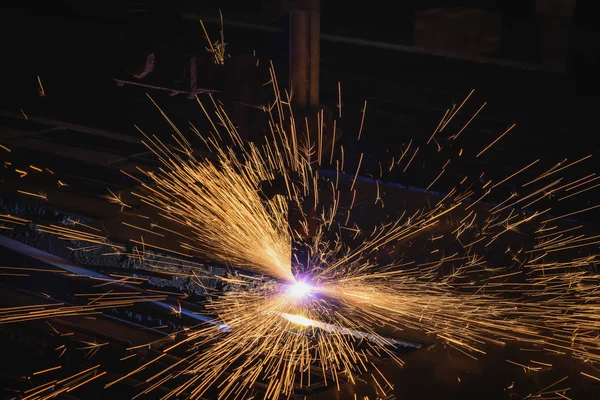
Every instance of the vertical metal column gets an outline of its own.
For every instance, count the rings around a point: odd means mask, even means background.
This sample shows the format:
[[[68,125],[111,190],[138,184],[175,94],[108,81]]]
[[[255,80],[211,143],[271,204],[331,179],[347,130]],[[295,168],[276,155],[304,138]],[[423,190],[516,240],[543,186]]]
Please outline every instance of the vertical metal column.
[[[320,0],[289,0],[286,5],[290,16],[290,87],[292,91],[292,99],[293,105],[306,108],[315,108],[319,106],[319,73],[320,51]]]

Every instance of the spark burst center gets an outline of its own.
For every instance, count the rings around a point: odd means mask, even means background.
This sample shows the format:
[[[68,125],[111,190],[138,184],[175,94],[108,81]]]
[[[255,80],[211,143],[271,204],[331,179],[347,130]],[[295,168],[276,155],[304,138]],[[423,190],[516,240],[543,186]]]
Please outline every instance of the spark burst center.
[[[298,281],[288,286],[288,294],[296,299],[300,299],[305,298],[313,294],[314,289],[311,285],[306,282],[302,281]]]

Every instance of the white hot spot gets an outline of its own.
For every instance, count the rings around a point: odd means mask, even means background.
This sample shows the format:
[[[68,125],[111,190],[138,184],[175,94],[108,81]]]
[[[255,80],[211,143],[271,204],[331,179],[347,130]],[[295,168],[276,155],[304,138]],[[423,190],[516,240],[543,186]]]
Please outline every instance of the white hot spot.
[[[307,296],[311,294],[313,290],[313,289],[310,285],[305,282],[301,281],[297,281],[297,282],[289,286],[288,293],[292,296],[296,298],[302,298]]]

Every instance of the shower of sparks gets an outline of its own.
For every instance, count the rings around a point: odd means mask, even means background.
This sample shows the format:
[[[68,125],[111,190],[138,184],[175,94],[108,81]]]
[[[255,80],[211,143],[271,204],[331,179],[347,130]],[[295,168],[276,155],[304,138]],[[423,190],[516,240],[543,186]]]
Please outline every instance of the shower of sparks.
[[[347,381],[353,384],[362,373],[373,369],[372,359],[384,355],[402,366],[393,336],[413,330],[473,358],[485,356],[487,346],[519,342],[521,347],[568,354],[590,364],[599,364],[600,294],[595,266],[599,256],[592,251],[600,242],[599,235],[586,236],[581,227],[569,228],[560,219],[595,209],[597,205],[555,217],[548,208],[530,212],[522,212],[552,195],[560,198],[584,191],[594,174],[569,182],[554,174],[585,160],[560,163],[522,186],[529,192],[509,194],[495,206],[483,206],[479,202],[540,160],[535,161],[496,184],[488,178],[477,196],[470,182],[484,181],[485,171],[470,171],[461,184],[436,202],[408,211],[368,232],[348,224],[355,201],[363,152],[355,169],[350,169],[350,182],[341,183],[340,174],[345,173],[343,148],[331,149],[330,164],[337,166],[335,181],[321,178],[314,159],[321,158],[323,132],[307,132],[309,124],[294,119],[288,95],[280,92],[274,73],[270,73],[275,102],[262,108],[269,115],[268,134],[263,144],[244,143],[220,103],[210,97],[214,114],[198,100],[213,129],[206,135],[191,127],[212,153],[210,158],[199,157],[184,134],[163,114],[174,130],[172,146],[139,127],[144,143],[162,164],[158,171],[141,171],[149,183],[143,183],[131,194],[160,215],[161,221],[125,225],[140,232],[140,239],[130,238],[137,248],[131,253],[92,227],[40,226],[40,231],[109,248],[152,267],[190,277],[203,287],[204,275],[195,268],[195,257],[255,273],[251,276],[238,273],[222,279],[231,289],[216,295],[204,307],[215,323],[190,327],[151,345],[163,353],[127,374],[106,384],[106,388],[142,371],[149,370],[168,353],[184,348],[187,355],[171,367],[163,368],[146,380],[145,395],[167,380],[177,381],[178,387],[162,398],[200,398],[209,390],[217,388],[222,398],[247,398],[262,384],[267,399],[288,396],[318,379],[335,386]],[[85,315],[135,301],[130,295],[114,301],[107,295],[98,295],[87,306],[44,305],[0,310],[0,323],[68,315]],[[373,256],[389,246],[406,243],[419,236],[429,237],[431,243],[451,240],[449,248],[435,248],[422,260],[399,259],[384,264],[373,260]],[[439,148],[439,140],[456,141],[485,105],[453,134],[448,134],[459,111],[474,92],[458,106],[448,110],[428,141]],[[489,265],[485,254],[508,234],[523,234],[522,248],[505,250],[511,261],[502,267]],[[306,198],[319,223],[310,246],[309,265],[292,264],[292,242],[301,240],[308,233],[310,220]],[[420,147],[410,141],[390,164],[405,171],[418,159]],[[260,184],[282,176],[286,193],[265,201],[259,190]],[[290,203],[304,211],[300,231],[291,229],[287,220]],[[385,396],[394,390],[376,366],[378,395]],[[513,132],[513,124],[473,157],[486,156],[500,139]],[[160,239],[168,234],[177,238],[179,248],[163,248]],[[356,247],[345,244],[343,230],[363,239]],[[450,158],[425,186],[434,187],[450,162]],[[132,207],[111,191],[108,200],[124,209]],[[29,222],[9,215],[0,215],[0,222],[14,224]],[[531,372],[544,366],[540,361],[529,366],[506,360]],[[362,134],[366,108],[365,101],[358,136]],[[577,249],[578,257],[567,257],[568,249]],[[378,180],[376,202],[383,202]],[[342,116],[340,84],[338,114]],[[352,197],[349,208],[341,199]]]

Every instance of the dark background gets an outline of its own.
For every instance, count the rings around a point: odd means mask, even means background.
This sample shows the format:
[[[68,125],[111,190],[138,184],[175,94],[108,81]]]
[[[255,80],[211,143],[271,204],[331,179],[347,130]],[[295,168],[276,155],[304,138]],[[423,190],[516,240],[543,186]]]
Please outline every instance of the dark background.
[[[447,108],[460,103],[472,89],[477,90],[456,121],[457,126],[467,120],[485,100],[489,104],[465,132],[461,141],[443,146],[445,150],[458,151],[458,146],[478,152],[514,122],[518,127],[482,159],[473,160],[446,173],[439,183],[442,192],[451,188],[467,169],[485,170],[492,178],[501,179],[525,165],[525,161],[541,157],[542,161],[530,173],[539,174],[565,158],[571,161],[597,151],[598,59],[599,40],[591,1],[479,1],[371,2],[367,5],[329,1],[322,4],[321,81],[321,103],[335,111],[338,80],[342,85],[344,121],[340,123],[349,166],[355,166],[360,152],[366,154],[361,172],[367,176],[379,176],[379,160],[400,154],[402,146],[413,138],[417,146],[427,140]],[[261,104],[261,96],[242,96],[268,80],[267,63],[272,60],[283,88],[287,80],[288,47],[287,18],[279,1],[245,2],[216,1],[140,2],[63,1],[49,5],[7,9],[2,15],[5,41],[0,108],[19,114],[21,109],[28,114],[99,128],[138,138],[134,123],[159,135],[168,127],[144,94],[148,91],[176,122],[192,121],[201,128],[205,122],[195,103],[182,94],[172,97],[167,92],[132,86],[117,87],[114,78],[136,81],[131,74],[143,70],[147,55],[155,53],[156,71],[138,82],[165,88],[185,88],[190,57],[198,57],[198,87],[219,90],[228,110],[241,125],[251,109],[239,103]],[[203,18],[214,42],[219,36],[218,7],[224,12],[227,52],[231,57],[223,69],[210,63],[199,18]],[[383,179],[413,186],[424,186],[436,176],[441,166],[429,161],[407,174],[394,170]],[[355,140],[365,99],[369,102],[365,128],[360,146]],[[247,64],[253,53],[262,61],[258,69],[250,71]],[[36,76],[40,76],[48,96],[39,97]],[[581,204],[591,203],[596,198],[589,192]],[[49,134],[43,136],[45,140],[69,140]],[[593,160],[582,166],[587,171]]]

